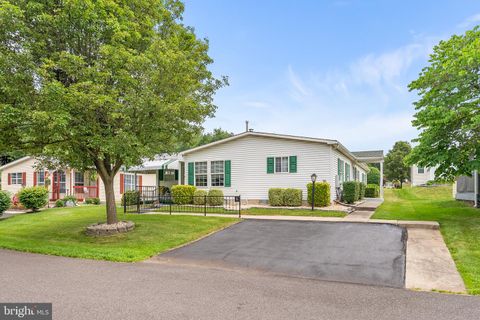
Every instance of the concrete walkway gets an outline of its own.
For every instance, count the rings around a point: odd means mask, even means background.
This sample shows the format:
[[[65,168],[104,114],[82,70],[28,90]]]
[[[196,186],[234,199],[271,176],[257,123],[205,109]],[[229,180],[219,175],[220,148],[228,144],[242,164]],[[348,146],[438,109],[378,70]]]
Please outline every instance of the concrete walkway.
[[[408,229],[407,253],[406,270],[406,279],[405,286],[410,289],[433,290],[438,290],[461,293],[467,293],[462,279],[457,270],[454,262],[439,230],[417,229]]]
[[[369,220],[370,218],[374,213],[376,209],[377,208],[383,203],[383,199],[375,198],[367,198],[364,202],[357,206],[354,211],[347,216],[346,215],[345,220],[352,221],[360,221]]]

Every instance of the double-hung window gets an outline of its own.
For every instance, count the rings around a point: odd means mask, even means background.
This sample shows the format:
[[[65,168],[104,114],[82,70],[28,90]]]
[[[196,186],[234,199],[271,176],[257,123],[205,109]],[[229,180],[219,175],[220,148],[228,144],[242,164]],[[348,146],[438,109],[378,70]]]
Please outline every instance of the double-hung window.
[[[207,168],[207,162],[205,161],[203,162],[195,162],[195,186],[201,187],[205,187],[208,185]]]
[[[84,186],[84,174],[83,172],[79,172],[75,171],[75,186]]]
[[[36,173],[37,177],[37,185],[40,186],[45,186],[45,172],[43,171],[39,171]]]
[[[343,182],[345,181],[344,178],[345,178],[344,173],[344,161],[339,158],[338,159],[338,164],[337,173],[339,178],[339,182]]]
[[[425,168],[423,167],[418,167],[418,172],[417,170],[418,174],[423,174],[425,172]]]
[[[226,163],[222,160],[223,161],[212,161],[211,164],[211,186],[224,186],[225,178],[225,170],[224,163]]]
[[[15,184],[22,185],[23,181],[23,176],[21,172],[17,172],[19,173],[11,173],[11,184]]]
[[[289,171],[289,157],[275,157],[275,172],[278,173],[288,173]]]
[[[127,191],[131,191],[136,189],[136,182],[135,175],[133,174],[125,174],[124,177],[124,190]]]

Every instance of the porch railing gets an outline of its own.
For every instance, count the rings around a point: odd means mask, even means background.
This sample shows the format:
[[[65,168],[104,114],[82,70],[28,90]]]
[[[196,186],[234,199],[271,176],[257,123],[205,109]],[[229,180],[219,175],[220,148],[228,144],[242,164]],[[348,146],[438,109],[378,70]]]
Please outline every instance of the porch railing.
[[[73,186],[73,195],[78,199],[76,200],[82,201],[86,199],[99,197],[98,196],[98,187],[96,186]]]

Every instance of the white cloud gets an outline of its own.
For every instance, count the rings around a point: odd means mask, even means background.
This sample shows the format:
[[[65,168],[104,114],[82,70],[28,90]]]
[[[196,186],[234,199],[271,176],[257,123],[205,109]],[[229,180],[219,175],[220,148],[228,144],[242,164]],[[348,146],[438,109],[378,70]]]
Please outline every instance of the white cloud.
[[[480,22],[480,13],[473,15],[465,19],[460,23],[456,26],[459,28],[467,28],[472,26]]]
[[[292,97],[297,98],[295,99],[300,99],[304,96],[305,96],[309,95],[309,91],[307,89],[305,85],[298,75],[294,72],[292,67],[289,64],[288,69],[288,77],[289,81],[292,86]]]

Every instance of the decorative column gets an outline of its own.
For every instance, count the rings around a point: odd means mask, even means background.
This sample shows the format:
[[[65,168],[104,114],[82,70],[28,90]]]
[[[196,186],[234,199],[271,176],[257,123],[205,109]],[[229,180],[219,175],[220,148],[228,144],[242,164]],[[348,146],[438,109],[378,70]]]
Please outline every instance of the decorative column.
[[[380,184],[380,198],[384,199],[384,193],[383,180],[384,182],[383,177],[383,161],[381,161],[380,164],[380,182],[379,180]]]

